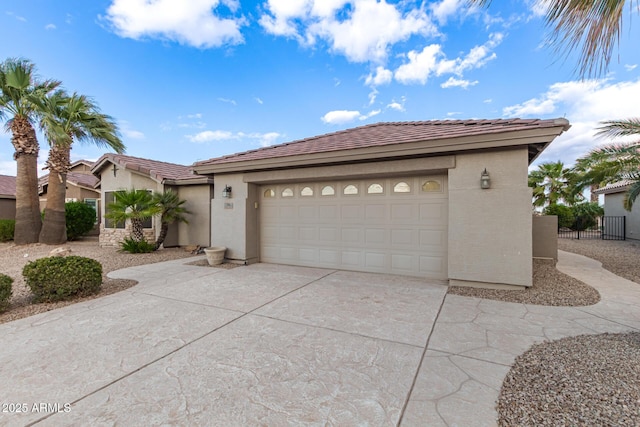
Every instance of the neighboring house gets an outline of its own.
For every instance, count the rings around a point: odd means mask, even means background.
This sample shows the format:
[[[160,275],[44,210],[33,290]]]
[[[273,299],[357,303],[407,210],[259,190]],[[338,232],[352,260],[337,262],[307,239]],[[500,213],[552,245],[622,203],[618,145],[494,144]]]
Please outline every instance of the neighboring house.
[[[16,211],[16,177],[4,175],[0,175],[0,219],[15,219]]]
[[[114,192],[118,190],[128,190],[133,189],[160,192],[170,189],[176,192],[180,198],[187,201],[183,206],[193,213],[187,216],[189,224],[177,223],[171,225],[164,243],[164,247],[191,245],[209,246],[211,233],[210,228],[211,219],[210,210],[210,201],[213,197],[213,178],[196,175],[190,166],[181,165],[116,154],[105,154],[97,161],[90,171],[99,178],[102,197],[100,207],[102,218],[108,209],[108,205],[114,201]],[[101,246],[116,246],[130,235],[130,224],[118,224],[104,218],[101,225],[99,241]],[[150,243],[155,240],[160,231],[159,218],[152,218],[145,223],[145,237]]]
[[[96,222],[100,223],[99,207],[100,197],[100,191],[97,187],[99,183],[99,179],[91,173],[91,169],[95,163],[85,160],[79,160],[72,164],[67,174],[66,193],[65,197],[66,202],[77,201],[84,202],[92,206],[96,211]],[[48,186],[50,175],[49,174],[42,176],[39,180],[39,189],[40,211],[44,210],[46,206]]]
[[[594,191],[595,194],[604,194],[604,206],[605,216],[621,217],[625,217],[624,223],[625,239],[640,240],[640,199],[637,200],[630,212],[625,209],[623,203],[625,194],[629,188],[629,181],[623,181],[607,185]],[[613,235],[619,233],[621,236],[620,225],[618,221],[609,221],[605,220],[604,228],[603,232]],[[608,226],[616,227],[616,230],[608,230]]]
[[[532,286],[532,235],[531,190],[528,186],[528,166],[556,137],[570,127],[566,119],[544,120],[509,119],[378,123],[195,163],[192,167],[196,173],[215,177],[216,189],[212,204],[211,245],[228,247],[227,258],[247,263],[262,262],[406,275],[448,280],[451,285],[486,286]],[[481,174],[487,170],[491,188],[481,189]]]

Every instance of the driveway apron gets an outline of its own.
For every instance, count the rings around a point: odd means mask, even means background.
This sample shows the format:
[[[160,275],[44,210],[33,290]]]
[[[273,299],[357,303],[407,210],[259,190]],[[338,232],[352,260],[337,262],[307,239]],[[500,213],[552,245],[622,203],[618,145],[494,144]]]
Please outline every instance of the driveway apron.
[[[413,278],[265,264],[259,264],[227,270],[186,265],[184,259],[111,272],[110,277],[137,279],[140,284],[120,293],[0,325],[0,404],[0,425],[200,425],[241,426],[319,425],[490,426],[496,423],[495,403],[502,382],[515,358],[536,342],[587,333],[640,330],[640,286],[603,270],[597,262],[577,255],[561,253],[559,269],[599,289],[603,301],[591,307],[542,307],[447,295],[444,283]]]

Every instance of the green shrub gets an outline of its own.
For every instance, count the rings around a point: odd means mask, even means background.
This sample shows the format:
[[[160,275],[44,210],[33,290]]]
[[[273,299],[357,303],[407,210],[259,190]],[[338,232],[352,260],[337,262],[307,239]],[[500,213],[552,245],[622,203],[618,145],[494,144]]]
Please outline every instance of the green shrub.
[[[567,206],[555,204],[556,205],[550,205],[545,208],[543,212],[546,215],[556,215],[558,218],[558,227],[563,228],[571,228],[574,222],[574,216],[571,208]]]
[[[595,227],[597,224],[597,217],[604,216],[604,209],[596,202],[583,202],[585,203],[576,204],[571,208],[575,219],[573,224],[570,228],[581,231]]]
[[[4,242],[9,241],[14,239],[15,224],[15,220],[7,219],[0,219],[0,242]]]
[[[67,237],[68,240],[74,240],[86,234],[93,229],[96,218],[96,211],[90,206],[82,202],[70,202],[65,204],[65,214]]]
[[[9,301],[12,295],[12,287],[13,279],[6,275],[0,273],[0,314],[7,309],[9,305]]]
[[[66,257],[49,257],[30,262],[24,267],[22,273],[35,298],[35,302],[48,302],[65,300],[78,296],[85,296],[99,292],[102,282],[102,266],[98,261],[88,258],[76,256],[68,256]]]
[[[155,245],[147,242],[144,240],[140,241],[136,241],[130,238],[125,238],[121,245],[123,251],[131,253],[149,253],[155,251]]]

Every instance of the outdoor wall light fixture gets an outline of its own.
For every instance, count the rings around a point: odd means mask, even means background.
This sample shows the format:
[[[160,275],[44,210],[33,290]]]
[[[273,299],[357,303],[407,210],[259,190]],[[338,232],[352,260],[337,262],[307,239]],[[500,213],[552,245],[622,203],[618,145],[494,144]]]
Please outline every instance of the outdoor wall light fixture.
[[[222,193],[223,198],[229,198],[231,197],[232,189],[230,186],[226,185],[223,190]]]
[[[481,181],[480,179],[481,188],[484,189],[488,189],[491,187],[491,183],[490,176],[486,169],[487,168],[485,168],[481,175]]]

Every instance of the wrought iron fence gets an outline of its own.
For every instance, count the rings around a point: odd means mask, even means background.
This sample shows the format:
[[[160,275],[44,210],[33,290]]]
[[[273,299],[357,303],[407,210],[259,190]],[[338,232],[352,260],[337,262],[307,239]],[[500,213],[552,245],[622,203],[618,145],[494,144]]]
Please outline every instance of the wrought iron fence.
[[[563,227],[558,227],[558,238],[583,239],[621,240],[626,240],[626,216],[602,216],[600,217],[577,217],[574,222],[571,228]]]

